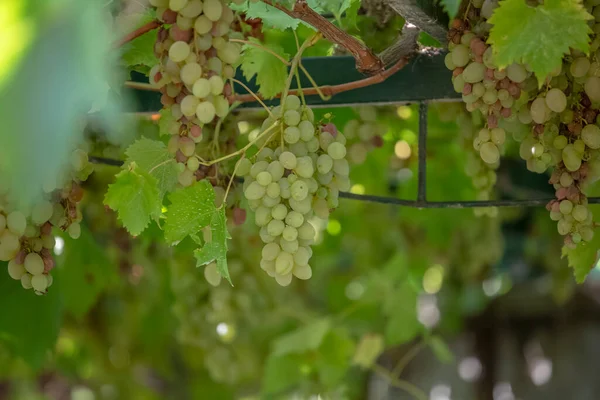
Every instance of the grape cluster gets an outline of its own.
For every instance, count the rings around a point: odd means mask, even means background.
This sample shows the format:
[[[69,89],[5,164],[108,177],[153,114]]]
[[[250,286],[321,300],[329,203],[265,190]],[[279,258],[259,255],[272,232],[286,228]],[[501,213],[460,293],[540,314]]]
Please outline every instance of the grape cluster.
[[[172,135],[168,145],[169,150],[176,158],[179,170],[178,181],[184,187],[192,185],[199,177],[197,172],[201,163],[196,153],[196,144],[202,141],[204,125],[209,124],[216,118],[223,118],[228,114],[229,108],[228,96],[231,95],[231,86],[226,80],[234,77],[235,71],[234,66],[239,60],[241,48],[239,44],[229,41],[231,24],[234,20],[234,13],[228,5],[228,1],[220,0],[151,0],[150,3],[157,8],[157,16],[170,27],[164,27],[159,30],[154,50],[159,63],[151,69],[149,76],[151,83],[161,90],[161,101],[164,107],[170,108],[174,120],[167,132]]]
[[[300,99],[293,94],[285,98],[281,105],[271,111],[272,116],[266,119],[259,134],[268,135],[267,130],[274,130],[275,140],[265,135],[263,146],[253,162],[246,158],[241,159],[238,165],[238,173],[246,178],[242,189],[250,207],[255,213],[255,224],[260,227],[260,236],[264,244],[260,266],[281,285],[286,286],[290,284],[294,275],[300,279],[310,279],[312,272],[309,262],[312,255],[311,245],[315,237],[315,227],[308,221],[314,216],[326,220],[331,210],[338,206],[338,192],[350,189],[349,164],[346,158],[346,138],[328,125],[316,128],[312,109],[301,105]]]
[[[378,121],[378,117],[376,108],[372,106],[357,107],[358,118],[348,121],[343,129],[344,134],[347,140],[348,156],[348,160],[354,164],[362,164],[365,160],[369,151],[373,148],[383,146],[383,141],[382,136],[387,132],[387,126]]]
[[[19,206],[11,197],[10,189],[5,187],[0,189],[0,260],[8,262],[8,273],[14,280],[20,280],[24,289],[33,289],[39,295],[46,293],[47,289],[52,283],[50,272],[54,267],[54,261],[51,252],[56,244],[52,231],[53,227],[57,227],[66,232],[75,239],[79,237],[81,233],[80,222],[82,218],[78,205],[84,194],[79,182],[87,179],[93,169],[88,160],[87,153],[80,148],[71,153],[71,164],[68,171],[61,175],[62,180],[46,183],[44,187],[44,197],[30,207]]]
[[[458,20],[452,22],[449,34],[451,52],[445,58],[447,67],[453,71],[453,84],[456,91],[462,93],[467,109],[472,112],[479,111],[486,120],[486,125],[474,140],[473,145],[479,152],[482,160],[493,165],[498,162],[507,131],[520,144],[519,151],[520,157],[525,160],[528,169],[541,174],[552,168],[550,181],[556,191],[556,198],[547,205],[551,218],[558,222],[558,232],[565,237],[565,245],[570,248],[592,239],[595,224],[584,191],[586,186],[600,171],[600,128],[598,124],[600,97],[600,38],[595,36],[600,30],[598,7],[591,2],[585,4],[588,10],[596,18],[591,23],[593,33],[590,56],[574,50],[565,57],[561,66],[549,74],[541,88],[537,84],[537,80],[526,65],[513,64],[502,70],[495,66],[491,48],[485,42],[491,26],[487,22],[498,3],[490,0],[476,0],[467,12],[466,21]]]

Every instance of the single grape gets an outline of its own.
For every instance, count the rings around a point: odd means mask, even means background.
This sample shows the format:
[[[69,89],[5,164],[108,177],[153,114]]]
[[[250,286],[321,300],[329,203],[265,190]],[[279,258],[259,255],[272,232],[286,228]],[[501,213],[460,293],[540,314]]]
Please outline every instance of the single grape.
[[[22,236],[24,234],[27,224],[26,217],[22,212],[18,211],[14,211],[7,215],[6,221],[8,229],[13,233],[18,236]]]
[[[590,67],[590,62],[587,57],[578,57],[573,60],[570,66],[570,71],[572,76],[576,78],[584,77],[587,73]]]
[[[572,214],[574,219],[579,222],[582,222],[586,220],[588,216],[588,211],[586,207],[586,206],[579,204],[574,207],[573,206]]]
[[[256,200],[260,199],[265,195],[266,191],[265,187],[259,184],[258,182],[254,181],[248,186],[244,192],[246,198],[250,200]]]
[[[71,238],[76,239],[78,239],[80,237],[81,233],[81,227],[79,223],[75,222],[68,226],[67,232]]]
[[[202,68],[199,64],[194,62],[195,63],[190,63],[183,66],[180,71],[180,77],[183,83],[187,85],[191,86],[201,77],[202,73]]]
[[[334,160],[339,160],[344,158],[346,154],[346,149],[344,145],[340,143],[336,142],[335,142],[333,143],[332,143],[328,146],[327,151],[330,157]]]
[[[22,276],[26,274],[26,270],[23,264],[18,264],[14,259],[9,261],[8,266],[8,273],[11,278],[15,280],[19,280],[23,277]]]
[[[185,42],[181,41],[176,41],[178,42],[173,43],[169,49],[169,58],[175,62],[180,62],[184,60],[188,57],[190,53],[190,49],[189,45]]]
[[[301,177],[306,178],[311,178],[314,172],[313,160],[307,156],[297,158],[297,164],[294,169],[297,174]]]
[[[582,128],[581,137],[583,141],[586,145],[592,149],[596,149],[600,148],[600,129],[597,125],[589,124]]]
[[[500,156],[498,148],[496,145],[490,142],[486,142],[481,145],[480,150],[480,155],[483,161],[489,164],[493,164],[497,162]]]
[[[280,163],[281,163],[284,168],[290,170],[296,168],[297,162],[296,156],[292,153],[287,151],[283,151],[285,152],[282,152],[279,158]]]
[[[470,59],[470,51],[468,47],[464,45],[457,45],[451,52],[452,58],[452,62],[455,66],[460,67],[464,67],[469,63]]]
[[[286,125],[291,126],[296,126],[300,123],[301,117],[299,112],[295,110],[289,110],[284,112],[283,118]]]
[[[218,21],[220,19],[223,12],[223,6],[220,0],[204,0],[203,11],[205,16],[210,20],[214,22]]]
[[[47,276],[42,273],[41,274],[33,275],[31,279],[31,284],[33,289],[38,292],[44,293],[48,287],[48,283]]]
[[[567,169],[572,172],[576,171],[580,168],[582,160],[581,154],[578,152],[576,150],[572,144],[568,144],[562,151],[562,159]]]
[[[211,90],[211,85],[209,81],[209,80],[202,78],[198,78],[193,85],[192,91],[194,96],[198,98],[204,98],[208,96],[210,94]]]
[[[507,77],[512,81],[518,83],[524,82],[528,75],[527,70],[520,64],[510,64],[506,69]]]
[[[568,142],[568,138],[566,136],[560,135],[553,139],[553,145],[556,149],[561,150],[563,149],[567,146]]]
[[[25,258],[24,262],[24,266],[27,271],[28,272],[33,275],[37,275],[43,273],[44,269],[44,264],[42,259],[40,255],[36,253],[29,253]]]
[[[584,86],[585,92],[588,96],[592,102],[600,102],[600,77],[592,76],[587,78]]]
[[[292,144],[297,143],[300,139],[300,130],[298,127],[290,126],[284,130],[284,139],[286,143]]]
[[[28,274],[24,274],[21,278],[21,283],[23,288],[26,289],[31,289],[32,287],[32,285],[31,280],[32,276]]]
[[[557,113],[560,113],[566,109],[567,103],[567,99],[565,94],[559,89],[553,88],[548,91],[545,98],[545,102],[549,109]]]
[[[271,214],[274,219],[281,220],[286,219],[286,223],[293,226],[293,225],[288,222],[287,223],[287,219],[288,211],[286,206],[282,204],[279,204],[272,208],[271,213]]]
[[[475,62],[471,62],[463,71],[462,76],[465,82],[470,83],[474,83],[481,82],[484,78],[486,68],[483,64]],[[462,88],[461,91],[462,93]]]
[[[269,185],[272,181],[272,177],[270,173],[266,171],[261,171],[263,172],[258,173],[256,177],[256,181],[263,186],[265,186]]]
[[[274,243],[269,243],[264,246],[262,250],[262,258],[268,261],[272,261],[276,260],[281,250],[279,245],[278,244],[273,242]]]
[[[31,214],[31,218],[34,223],[38,225],[41,225],[50,219],[52,216],[54,208],[53,209],[53,204],[47,201],[43,201],[36,204],[33,208]],[[0,231],[4,228],[5,227],[1,227]]]
[[[311,278],[312,276],[312,271],[311,267],[307,264],[305,265],[295,265],[293,271],[293,275],[302,280],[307,280]]]
[[[196,109],[196,115],[198,119],[201,123],[207,124],[211,122],[215,118],[216,112],[214,105],[208,101],[204,101],[199,103]]]

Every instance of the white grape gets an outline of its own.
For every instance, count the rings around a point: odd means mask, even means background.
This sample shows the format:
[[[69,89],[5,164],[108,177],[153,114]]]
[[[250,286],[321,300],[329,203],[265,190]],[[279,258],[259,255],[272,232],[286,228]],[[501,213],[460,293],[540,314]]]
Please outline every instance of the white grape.
[[[202,67],[198,63],[194,62],[195,63],[189,63],[183,66],[180,71],[180,76],[182,81],[187,85],[191,86],[201,77],[202,73]]]
[[[274,243],[269,243],[264,246],[262,250],[262,258],[268,261],[275,261],[278,256],[280,252],[280,246],[276,243],[272,242]]]
[[[203,11],[205,16],[210,20],[214,22],[218,21],[220,19],[223,12],[223,6],[220,0],[204,0],[204,4]]]
[[[14,211],[7,215],[7,225],[8,229],[16,235],[21,236],[24,234],[27,224],[25,216],[22,212],[18,211]]]
[[[14,259],[9,261],[8,266],[8,273],[11,278],[15,280],[19,280],[23,277],[22,276],[26,274],[26,270],[23,264],[17,264],[17,263]]]
[[[24,289],[31,289],[32,287],[32,285],[31,280],[32,276],[28,274],[26,274],[21,277],[21,284]]]
[[[192,89],[192,93],[197,97],[200,98],[204,98],[208,96],[210,94],[211,90],[211,86],[210,81],[204,78],[200,78],[194,82]]]
[[[311,267],[307,264],[305,265],[295,265],[293,269],[293,275],[302,280],[307,280],[311,278],[312,276],[312,271]]]
[[[206,15],[201,15],[195,20],[194,29],[198,35],[204,35],[211,31],[213,25],[212,21],[207,18]]]
[[[290,170],[296,168],[297,162],[296,156],[292,153],[287,151],[285,151],[280,155],[279,160],[283,167]]]
[[[496,145],[490,142],[485,142],[487,143],[482,144],[480,148],[480,155],[483,161],[489,164],[493,164],[498,161],[500,156],[498,148]]]
[[[76,239],[78,239],[80,237],[81,233],[81,227],[79,223],[75,222],[68,226],[67,232],[71,238]]]
[[[176,41],[178,42],[173,43],[169,49],[169,58],[175,62],[179,62],[184,61],[188,57],[190,53],[190,49],[189,45],[185,42],[181,41]]]
[[[36,274],[38,275],[33,275],[31,279],[31,284],[33,289],[38,292],[45,292],[48,286],[48,283],[47,276],[43,274]]]
[[[42,259],[40,255],[36,253],[29,253],[25,258],[24,262],[24,266],[27,271],[28,272],[33,275],[37,275],[43,273],[44,269],[44,264]]]
[[[596,149],[600,148],[600,129],[597,125],[589,124],[582,128],[581,137],[583,141],[586,145],[592,149]]]
[[[216,112],[214,105],[208,101],[204,101],[199,103],[196,109],[196,115],[198,119],[201,123],[207,124],[211,122],[215,118]]]
[[[564,111],[567,105],[567,99],[565,94],[559,89],[553,88],[548,91],[546,95],[545,101],[547,106],[553,111],[557,113]]]

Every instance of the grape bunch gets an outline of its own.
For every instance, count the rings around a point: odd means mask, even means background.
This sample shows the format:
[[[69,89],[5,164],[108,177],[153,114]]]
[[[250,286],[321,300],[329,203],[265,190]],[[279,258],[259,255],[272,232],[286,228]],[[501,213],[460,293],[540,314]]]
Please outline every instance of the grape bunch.
[[[468,111],[481,113],[487,123],[472,143],[484,162],[493,165],[498,162],[507,131],[520,144],[519,153],[529,170],[538,173],[552,172],[549,182],[555,187],[556,198],[547,205],[552,220],[557,221],[557,228],[560,234],[565,236],[564,243],[569,249],[592,239],[595,225],[585,192],[586,186],[600,174],[600,128],[598,124],[598,115],[600,111],[600,39],[595,34],[600,31],[600,14],[592,1],[584,4],[594,17],[590,56],[574,50],[564,57],[562,65],[547,76],[541,88],[527,65],[512,64],[502,70],[495,66],[491,47],[485,43],[491,26],[486,20],[493,14],[497,2],[490,0],[478,0],[471,3],[464,20],[456,20],[451,23],[449,53],[445,60],[446,66],[453,71],[453,84],[456,91],[461,93]]]
[[[348,121],[343,129],[344,134],[347,140],[348,155],[348,159],[351,163],[359,165],[365,161],[368,153],[372,148],[383,146],[383,141],[382,136],[387,132],[387,126],[378,121],[378,117],[376,108],[372,106],[357,107],[358,118]]]
[[[44,294],[53,282],[50,272],[54,267],[54,261],[51,253],[54,248],[55,240],[52,231],[54,226],[66,232],[74,239],[78,238],[81,233],[80,223],[82,218],[78,205],[84,194],[79,182],[86,180],[93,169],[84,150],[77,149],[71,153],[70,165],[65,173],[61,174],[59,181],[47,182],[44,187],[44,196],[30,207],[19,206],[11,197],[10,188],[2,187],[0,191],[0,260],[8,262],[8,273],[14,280],[19,280],[24,289],[33,289],[36,294],[40,295]]]
[[[260,236],[264,244],[260,266],[281,285],[286,286],[291,283],[293,276],[303,280],[311,278],[312,272],[309,262],[312,255],[311,245],[317,232],[309,220],[314,216],[327,220],[331,209],[337,208],[339,191],[350,189],[349,164],[346,158],[346,138],[329,124],[316,128],[312,109],[302,105],[298,96],[290,95],[271,111],[272,116],[266,119],[258,135],[265,135],[265,140],[259,141],[263,146],[253,161],[243,157],[237,166],[239,175],[246,177],[243,186],[244,195],[255,214],[255,223],[260,229]],[[269,138],[270,130],[275,132]]]
[[[210,124],[217,118],[223,118],[229,113],[229,103],[228,98],[232,90],[227,80],[234,77],[235,71],[234,65],[239,61],[241,48],[239,44],[230,41],[230,27],[234,19],[234,13],[228,5],[228,1],[220,0],[150,0],[151,4],[156,7],[157,17],[170,26],[159,30],[154,50],[159,63],[151,69],[149,76],[150,82],[158,88],[162,94],[161,101],[164,107],[169,108],[174,119],[167,132],[172,135],[167,148],[176,158],[179,170],[178,181],[184,187],[190,186],[199,178],[197,172],[200,166],[200,160],[196,152],[196,145],[202,141],[204,125]]]

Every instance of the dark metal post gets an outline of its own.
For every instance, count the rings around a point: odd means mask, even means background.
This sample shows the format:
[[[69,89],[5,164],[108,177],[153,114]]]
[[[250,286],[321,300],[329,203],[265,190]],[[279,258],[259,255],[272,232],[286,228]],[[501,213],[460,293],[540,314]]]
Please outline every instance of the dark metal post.
[[[426,177],[426,164],[427,152],[426,148],[427,134],[427,126],[428,106],[426,102],[419,102],[419,123],[418,146],[418,187],[417,202],[419,206],[423,206],[427,204],[426,194],[427,186]]]

